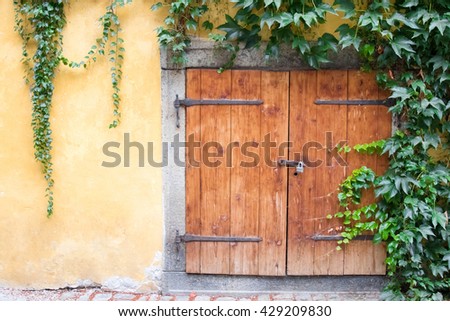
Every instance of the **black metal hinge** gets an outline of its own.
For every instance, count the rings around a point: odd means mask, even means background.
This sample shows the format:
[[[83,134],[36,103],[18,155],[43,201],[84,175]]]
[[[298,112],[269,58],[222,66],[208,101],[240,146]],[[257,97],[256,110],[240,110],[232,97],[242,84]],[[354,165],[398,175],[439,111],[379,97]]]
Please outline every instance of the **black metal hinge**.
[[[262,237],[256,237],[252,236],[250,237],[228,236],[210,236],[198,235],[188,234],[180,235],[178,231],[176,233],[175,243],[179,243],[184,242],[184,243],[191,242],[258,242],[262,241]]]
[[[237,242],[261,242],[263,238],[252,236],[248,237],[228,236],[208,236],[188,234],[180,235],[178,230],[176,230],[175,242],[177,257],[177,261],[179,257],[180,247],[180,243],[197,242],[230,242],[228,243]]]
[[[263,104],[263,100],[248,100],[226,99],[193,99],[187,98],[179,100],[179,98],[177,94],[174,102],[174,106],[176,109],[176,118],[177,116],[176,124],[178,129],[180,126],[179,109],[181,106],[186,107],[201,105],[259,105]]]
[[[369,105],[382,105],[387,107],[391,107],[395,105],[396,101],[395,99],[387,98],[389,99],[379,100],[315,100],[314,104],[319,105],[362,105],[360,106]]]

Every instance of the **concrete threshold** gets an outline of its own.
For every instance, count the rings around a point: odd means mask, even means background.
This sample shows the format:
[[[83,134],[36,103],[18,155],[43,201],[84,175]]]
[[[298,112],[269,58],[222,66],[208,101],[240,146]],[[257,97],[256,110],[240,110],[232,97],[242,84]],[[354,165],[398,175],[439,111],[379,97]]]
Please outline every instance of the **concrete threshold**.
[[[165,272],[163,275],[163,293],[185,295],[194,292],[200,295],[205,295],[218,294],[232,296],[271,295],[275,294],[282,295],[286,295],[293,294],[297,297],[305,298],[307,300],[315,298],[319,300],[332,298],[346,300],[378,300],[380,294],[386,282],[385,276],[316,276],[294,277],[261,277],[239,276],[217,275],[203,275],[187,274],[183,272]]]

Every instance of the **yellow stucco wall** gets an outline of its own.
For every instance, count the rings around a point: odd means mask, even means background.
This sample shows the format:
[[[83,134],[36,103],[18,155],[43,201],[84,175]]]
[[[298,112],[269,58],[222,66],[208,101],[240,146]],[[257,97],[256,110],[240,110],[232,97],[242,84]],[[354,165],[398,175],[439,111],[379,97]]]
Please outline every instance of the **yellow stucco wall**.
[[[134,0],[132,4],[119,10],[126,50],[122,88],[122,124],[116,129],[107,129],[112,117],[112,109],[109,66],[106,58],[101,58],[87,69],[73,70],[61,65],[55,81],[55,93],[51,120],[53,131],[55,194],[54,217],[46,218],[45,182],[40,172],[39,164],[34,161],[31,123],[31,107],[29,90],[23,79],[23,68],[21,64],[21,40],[14,30],[14,14],[12,1],[0,1],[0,42],[2,50],[0,56],[0,211],[0,287],[37,288],[55,288],[69,286],[100,284],[113,289],[118,287],[139,290],[154,289],[161,267],[163,229],[161,169],[148,166],[138,167],[136,149],[130,167],[105,168],[101,166],[103,161],[112,161],[102,153],[103,144],[112,141],[122,144],[119,153],[123,156],[124,133],[129,133],[131,140],[160,146],[161,140],[160,70],[159,51],[154,30],[163,20],[163,12],[154,13],[149,10],[153,0]],[[64,54],[77,62],[87,53],[101,31],[98,20],[111,0],[72,0],[66,11],[68,23],[64,32]],[[227,10],[217,6],[211,14],[214,21]],[[155,158],[159,160],[161,151],[155,149]],[[333,31],[335,26],[329,26],[326,31]]]
[[[14,14],[12,1],[0,1],[0,42],[1,46],[0,69],[0,286],[35,288],[50,288],[94,282],[113,287],[120,285],[130,288],[152,288],[151,281],[161,265],[160,258],[162,247],[162,186],[161,169],[137,166],[137,154],[133,154],[131,167],[104,168],[101,161],[111,161],[101,153],[103,145],[109,141],[123,142],[124,133],[130,133],[131,140],[143,143],[154,141],[158,147],[161,139],[160,102],[160,74],[159,51],[154,30],[162,18],[150,11],[152,1],[135,0],[133,4],[119,10],[126,49],[122,87],[122,124],[116,129],[108,129],[112,113],[109,65],[105,57],[85,70],[72,70],[64,66],[60,67],[55,83],[55,94],[51,120],[54,136],[55,215],[50,219],[46,219],[45,183],[33,155],[31,120],[31,107],[29,91],[23,80],[23,68],[21,64],[21,40],[14,30]],[[73,0],[67,10],[67,25],[64,32],[64,52],[67,57],[78,60],[86,54],[102,31],[97,20],[103,13],[110,0]]]

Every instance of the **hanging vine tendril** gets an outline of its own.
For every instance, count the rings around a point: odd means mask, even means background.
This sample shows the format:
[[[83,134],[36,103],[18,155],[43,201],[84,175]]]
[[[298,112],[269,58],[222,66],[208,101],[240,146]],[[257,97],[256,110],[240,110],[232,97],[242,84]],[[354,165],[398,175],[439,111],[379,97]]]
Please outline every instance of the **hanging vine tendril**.
[[[112,65],[110,69],[111,75],[113,110],[114,118],[109,127],[112,128],[117,127],[120,122],[120,83],[122,75],[122,65],[124,57],[123,39],[118,36],[121,30],[119,18],[115,12],[117,7],[131,3],[131,0],[115,0],[106,8],[106,12],[99,20],[102,26],[102,36],[97,39],[95,44],[85,57],[85,61],[77,62],[70,61],[62,55],[62,31],[66,24],[65,7],[66,0],[14,0],[15,16],[15,29],[23,39],[22,52],[22,62],[25,67],[25,80],[30,86],[32,105],[32,123],[35,159],[41,164],[44,177],[46,181],[47,213],[48,218],[53,214],[53,207],[54,203],[53,192],[54,181],[53,177],[52,148],[52,133],[50,119],[54,87],[53,83],[56,71],[61,62],[65,65],[74,68],[82,66],[86,68],[88,64],[97,60],[97,56],[108,56]]]
[[[23,40],[23,61],[27,69],[26,78],[29,82],[32,99],[32,125],[34,142],[35,158],[42,165],[42,169],[47,185],[46,189],[47,205],[47,215],[51,216],[53,212],[53,188],[54,182],[53,178],[52,149],[52,131],[50,127],[50,115],[54,90],[53,82],[55,75],[55,71],[59,64],[62,50],[62,31],[66,23],[63,1],[23,1],[14,1],[16,12],[16,27]],[[31,41],[37,46],[31,58],[27,48]]]

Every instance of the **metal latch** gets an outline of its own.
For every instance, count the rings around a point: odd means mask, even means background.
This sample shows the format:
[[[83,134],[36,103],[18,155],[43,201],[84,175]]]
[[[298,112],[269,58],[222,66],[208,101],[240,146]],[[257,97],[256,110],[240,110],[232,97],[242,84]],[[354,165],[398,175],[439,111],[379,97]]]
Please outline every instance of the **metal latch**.
[[[179,109],[181,106],[188,107],[199,105],[259,105],[263,104],[263,100],[247,100],[225,99],[204,99],[206,100],[198,99],[193,99],[187,98],[179,100],[179,98],[177,94],[174,102],[174,106],[176,109],[176,119],[177,117],[176,124],[177,128],[179,128],[180,124]]]
[[[296,177],[299,173],[303,173],[304,171],[305,165],[303,161],[298,161],[281,159],[277,161],[279,166],[291,167],[295,167],[294,177],[295,175]]]
[[[319,105],[382,105],[387,107],[391,107],[395,105],[397,100],[390,98],[382,100],[315,100],[314,104]]]

